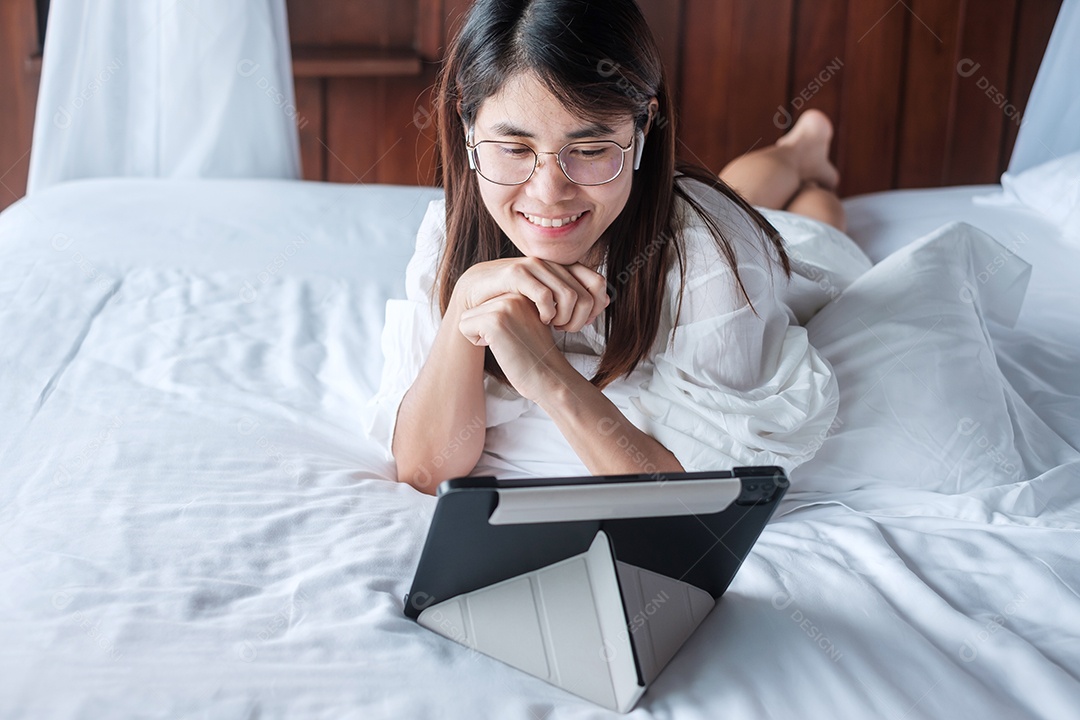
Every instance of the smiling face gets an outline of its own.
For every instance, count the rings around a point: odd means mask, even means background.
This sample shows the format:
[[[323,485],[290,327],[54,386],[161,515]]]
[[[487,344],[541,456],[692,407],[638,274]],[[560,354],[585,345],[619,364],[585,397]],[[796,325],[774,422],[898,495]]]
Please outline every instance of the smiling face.
[[[602,249],[596,242],[626,205],[631,190],[634,149],[626,153],[622,172],[612,182],[594,186],[576,185],[567,178],[554,155],[540,155],[538,166],[530,179],[522,185],[506,186],[493,183],[475,174],[485,207],[505,234],[524,255],[566,265],[581,262],[595,268],[599,265]],[[634,134],[634,123],[629,115],[618,123],[600,124],[572,115],[540,80],[531,74],[521,74],[508,79],[499,92],[484,101],[476,114],[473,142],[488,140],[525,143],[538,152],[557,153],[567,142],[612,140],[625,148]]]

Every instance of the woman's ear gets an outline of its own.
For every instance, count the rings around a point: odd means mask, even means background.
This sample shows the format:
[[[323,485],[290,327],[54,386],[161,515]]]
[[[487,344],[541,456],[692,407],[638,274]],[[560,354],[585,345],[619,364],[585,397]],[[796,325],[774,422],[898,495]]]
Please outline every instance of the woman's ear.
[[[648,118],[643,131],[647,134],[650,130],[653,122],[659,110],[659,106],[657,98],[655,96],[650,99],[648,106]]]
[[[648,117],[645,126],[641,129],[637,130],[635,134],[635,152],[633,164],[633,169],[638,171],[642,157],[645,140],[647,134],[651,128],[653,120],[658,112],[658,102],[655,96],[650,99],[648,106]]]

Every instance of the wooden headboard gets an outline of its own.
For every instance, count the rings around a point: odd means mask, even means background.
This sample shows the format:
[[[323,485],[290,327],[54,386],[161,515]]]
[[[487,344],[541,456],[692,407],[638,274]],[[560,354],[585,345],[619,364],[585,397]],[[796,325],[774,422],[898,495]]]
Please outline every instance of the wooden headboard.
[[[833,158],[842,172],[841,192],[846,195],[896,188],[995,182],[1007,164],[1019,123],[1061,0],[648,0],[638,0],[656,34],[678,102],[680,152],[717,171],[732,157],[774,141],[798,111],[815,106],[828,112],[838,126]],[[425,184],[433,183],[430,91],[443,47],[471,0],[287,0],[304,176],[316,180]],[[40,65],[38,0],[13,0],[0,3],[0,144],[0,209],[23,195]]]
[[[827,111],[837,124],[835,160],[843,176],[841,190],[846,195],[896,188],[996,182],[1008,160],[1026,101],[1061,0],[654,0],[639,0],[658,39],[678,102],[678,122],[681,152],[717,171],[732,157],[776,140],[801,109],[816,107]],[[460,0],[288,0],[305,171],[309,178],[349,182],[432,183],[429,89],[446,39],[469,2]]]

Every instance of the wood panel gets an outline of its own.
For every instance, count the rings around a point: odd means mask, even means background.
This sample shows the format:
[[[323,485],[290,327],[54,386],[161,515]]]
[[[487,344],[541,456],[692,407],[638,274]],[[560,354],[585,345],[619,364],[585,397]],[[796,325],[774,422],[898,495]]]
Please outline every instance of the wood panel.
[[[957,83],[954,102],[954,118],[951,124],[944,182],[948,184],[974,184],[996,179],[1007,109],[1014,107],[1004,93],[1008,87],[1010,61],[1012,54],[1012,22],[1002,22],[1002,18],[1014,18],[1017,0],[967,0],[964,4],[959,53],[961,61],[974,64],[965,66],[965,75]]]
[[[443,8],[442,14],[444,18],[444,38],[451,38],[457,33],[467,11],[472,4],[472,0],[441,0]]]
[[[13,0],[0,0],[0,101],[4,105],[0,115],[0,209],[7,207],[25,194],[40,65],[30,60],[40,52],[36,11],[34,2],[17,2]]]
[[[416,41],[416,48],[423,59],[430,61],[438,61],[443,53],[445,31],[444,12],[441,0],[419,0],[418,5],[419,26]]]
[[[847,26],[846,0],[821,0],[813,3],[797,3],[793,32],[794,36],[789,87],[786,94],[787,102],[777,106],[772,123],[780,130],[786,130],[800,111],[812,108],[822,110],[837,122],[838,126],[844,119],[841,113],[841,92],[844,80],[844,51]]]
[[[389,2],[379,2],[372,0],[287,0],[290,39],[294,45],[357,46],[372,48],[399,48],[415,46],[419,9],[416,2],[404,0]]]
[[[323,101],[325,96],[325,80],[318,78],[296,78],[294,82],[295,90],[295,103],[297,110],[297,125],[299,134],[302,170],[304,178],[310,180],[321,180],[326,177],[326,149],[321,138],[325,136],[325,125]]]
[[[1022,112],[1061,0],[638,0],[658,41],[675,99],[679,154],[717,171],[739,154],[774,141],[800,112],[812,106],[826,111],[837,124],[833,156],[842,174],[841,192],[848,195],[892,188],[995,181],[1007,163]],[[345,182],[433,183],[431,93],[438,61],[472,0],[287,0],[296,72],[295,85],[304,178]],[[0,0],[0,155],[0,208],[24,193],[37,80],[34,69],[37,29],[33,0]]]
[[[772,144],[783,133],[773,122],[777,107],[788,98],[793,6],[792,0],[758,0],[752,3],[740,2],[735,4],[733,18],[733,37],[728,63],[731,69],[725,113],[727,157],[712,165],[712,169],[719,170],[726,161],[751,150]]]
[[[958,61],[960,21],[964,0],[912,0],[911,7],[916,22],[909,27],[907,81],[904,88],[900,127],[896,184],[903,187],[929,187],[941,185],[945,179],[945,160],[948,143],[953,93],[960,76],[956,69]]]
[[[678,87],[681,22],[681,4],[670,0],[639,0],[639,5],[649,25],[660,52],[667,79],[671,87]]]
[[[434,184],[434,134],[433,119],[430,109],[432,105],[431,88],[435,80],[435,68],[432,64],[426,74],[394,83],[392,88],[388,83],[384,91],[383,120],[379,127],[380,147],[386,148],[384,155],[380,157],[376,174],[378,182],[398,184]]]
[[[1060,5],[1060,0],[1025,0],[1018,3],[1018,14],[1014,35],[1015,41],[1012,68],[1009,83],[1008,96],[1015,107],[1021,109],[1026,107],[1037,73],[1042,54],[1050,36]],[[1009,118],[1005,125],[1005,131],[997,170],[1000,174],[1006,170],[1022,119],[1020,115],[1020,123],[1013,118]]]
[[[360,183],[434,184],[433,143],[430,90],[434,79],[434,67],[417,78],[386,79],[382,78],[330,79],[326,81],[327,105],[325,137],[327,170],[325,179],[336,182]]]
[[[376,145],[376,133],[381,115],[381,104],[385,82],[377,78],[333,78],[325,81],[325,104],[326,110],[324,142],[327,151],[325,179],[332,182],[358,183],[376,181],[373,172],[380,153]]]
[[[731,76],[730,56],[723,50],[730,47],[733,38],[734,2],[710,0],[686,0],[683,13],[684,31],[683,53],[679,61],[679,82],[674,87],[676,91],[678,151],[681,156],[717,171],[731,157],[728,147],[728,133],[726,123],[729,117],[728,101]]]
[[[851,194],[884,190],[893,186],[899,121],[900,95],[903,80],[904,41],[910,14],[905,5],[891,0],[851,0],[848,4],[848,29],[845,48],[845,81],[841,106],[842,124],[839,128],[838,155],[842,194]]]

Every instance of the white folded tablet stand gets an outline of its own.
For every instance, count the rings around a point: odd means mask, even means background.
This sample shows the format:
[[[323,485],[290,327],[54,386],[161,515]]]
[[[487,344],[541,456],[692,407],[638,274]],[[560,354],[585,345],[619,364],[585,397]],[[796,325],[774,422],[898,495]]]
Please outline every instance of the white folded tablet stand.
[[[727,586],[788,484],[782,470],[771,466],[720,472],[503,481],[486,478],[461,478],[442,484],[439,503],[404,612],[424,627],[606,707],[626,713],[704,619]]]

